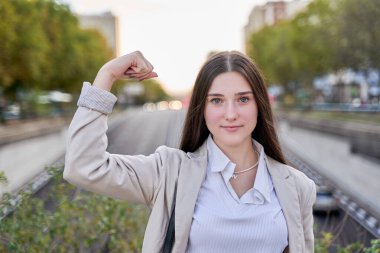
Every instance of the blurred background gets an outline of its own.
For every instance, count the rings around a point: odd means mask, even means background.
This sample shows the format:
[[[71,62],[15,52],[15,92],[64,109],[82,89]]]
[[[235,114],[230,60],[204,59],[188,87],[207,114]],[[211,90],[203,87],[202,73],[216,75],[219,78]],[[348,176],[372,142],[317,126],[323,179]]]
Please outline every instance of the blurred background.
[[[159,77],[141,82],[120,79],[111,90],[119,98],[113,113],[109,119],[109,152],[123,154],[150,154],[160,145],[177,146],[195,78],[203,61],[220,50],[238,50],[244,52],[255,61],[264,73],[282,147],[290,164],[306,173],[318,185],[317,198],[314,208],[316,243],[316,252],[380,252],[380,213],[380,0],[292,0],[287,1],[219,0],[181,2],[170,0],[60,0],[1,0],[0,8],[0,252],[139,252],[148,212],[147,208],[94,195],[64,183],[61,177],[67,129],[74,112],[83,81],[92,82],[99,68],[110,59],[139,49],[153,64]]]

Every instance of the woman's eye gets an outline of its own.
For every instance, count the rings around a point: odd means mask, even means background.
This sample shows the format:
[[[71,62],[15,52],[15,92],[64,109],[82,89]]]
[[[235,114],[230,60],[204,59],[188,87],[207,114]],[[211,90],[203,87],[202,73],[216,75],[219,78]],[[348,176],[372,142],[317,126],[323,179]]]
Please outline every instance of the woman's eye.
[[[247,97],[242,97],[238,100],[243,103],[247,103],[249,100],[249,98]]]
[[[223,101],[219,98],[214,98],[210,100],[212,102],[210,103],[217,104],[218,104],[222,102]]]

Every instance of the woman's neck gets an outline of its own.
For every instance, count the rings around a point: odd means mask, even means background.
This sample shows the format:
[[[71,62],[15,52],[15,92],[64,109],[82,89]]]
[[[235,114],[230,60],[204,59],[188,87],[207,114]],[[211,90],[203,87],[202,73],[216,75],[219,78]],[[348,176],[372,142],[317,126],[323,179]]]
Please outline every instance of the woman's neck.
[[[234,146],[220,147],[220,148],[223,152],[230,160],[231,161],[236,164],[237,168],[243,169],[252,166],[252,164],[256,163],[259,158],[257,154],[254,149],[252,142],[249,142],[244,145],[240,145],[235,147]]]

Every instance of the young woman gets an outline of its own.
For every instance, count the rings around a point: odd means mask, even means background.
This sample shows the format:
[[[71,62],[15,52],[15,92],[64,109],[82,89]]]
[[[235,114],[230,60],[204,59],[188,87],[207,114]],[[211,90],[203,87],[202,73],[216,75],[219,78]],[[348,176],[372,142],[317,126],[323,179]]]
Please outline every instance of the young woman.
[[[260,71],[250,59],[241,53],[235,51],[219,53],[209,58],[200,71],[196,80],[184,127],[180,149],[162,146],[149,156],[130,156],[107,153],[107,115],[111,113],[116,97],[109,92],[115,80],[125,77],[136,78],[141,80],[157,76],[152,66],[139,51],[111,60],[100,69],[92,85],[85,82],[78,103],[79,107],[69,128],[64,178],[70,182],[89,190],[112,197],[146,204],[152,209],[145,233],[142,252],[161,252],[172,210],[175,202],[175,240],[172,252],[237,252],[274,253],[286,252],[297,253],[314,251],[312,206],[315,200],[315,184],[302,173],[286,164],[274,127],[272,114],[265,85]]]

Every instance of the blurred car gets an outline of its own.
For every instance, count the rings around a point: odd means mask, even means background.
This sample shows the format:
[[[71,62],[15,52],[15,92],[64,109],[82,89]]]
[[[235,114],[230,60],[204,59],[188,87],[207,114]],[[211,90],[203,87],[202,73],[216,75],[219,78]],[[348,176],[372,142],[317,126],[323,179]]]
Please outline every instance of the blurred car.
[[[169,108],[172,110],[181,110],[182,108],[182,102],[178,100],[173,100],[169,102]]]
[[[2,116],[4,120],[20,119],[21,115],[21,109],[19,105],[13,104],[8,106],[7,106],[3,112],[3,114]],[[0,112],[1,114],[1,110]]]
[[[169,102],[165,101],[161,101],[157,103],[156,102],[156,106],[157,110],[161,111],[164,110],[168,110],[169,108]]]
[[[143,110],[146,111],[151,112],[156,110],[156,104],[149,102],[145,103],[143,106]]]
[[[319,212],[331,212],[338,211],[339,209],[338,203],[334,196],[333,197],[332,189],[326,186],[318,186],[317,184],[317,190],[316,188],[317,194],[315,203],[313,207],[313,210]]]

